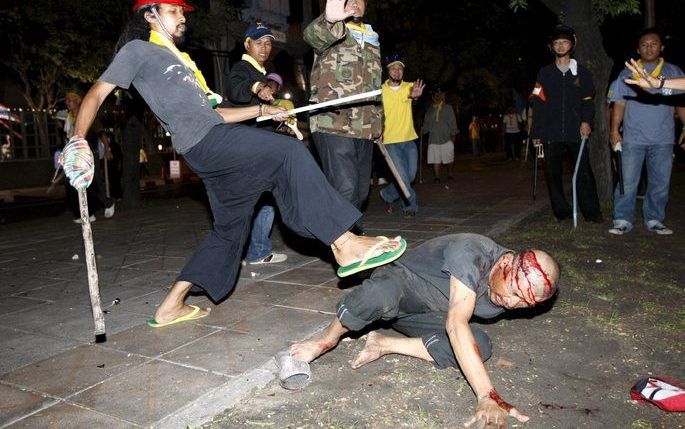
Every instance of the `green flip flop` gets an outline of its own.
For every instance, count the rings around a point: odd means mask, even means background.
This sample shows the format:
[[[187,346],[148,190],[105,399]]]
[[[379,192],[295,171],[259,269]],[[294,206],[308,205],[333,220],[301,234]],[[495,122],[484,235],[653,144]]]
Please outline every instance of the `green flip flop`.
[[[359,272],[387,264],[397,259],[405,252],[407,245],[405,240],[401,238],[399,247],[393,251],[385,252],[380,255],[370,258],[366,256],[360,261],[344,266],[339,267],[336,274],[340,277],[346,277]],[[381,245],[389,240],[385,237],[381,237],[385,239],[374,246],[367,251],[367,255],[371,254]]]

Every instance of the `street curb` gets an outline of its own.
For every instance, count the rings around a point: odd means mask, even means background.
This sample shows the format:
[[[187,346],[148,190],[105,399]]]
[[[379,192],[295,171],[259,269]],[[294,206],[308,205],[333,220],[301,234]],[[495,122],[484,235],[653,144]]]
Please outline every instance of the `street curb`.
[[[207,393],[174,413],[158,421],[150,427],[155,428],[179,428],[198,427],[210,421],[217,415],[232,407],[255,389],[264,387],[275,379],[278,371],[275,361],[272,357],[258,367],[245,372],[233,378],[229,381]],[[323,330],[329,323],[328,321],[315,327],[304,339],[309,338]]]

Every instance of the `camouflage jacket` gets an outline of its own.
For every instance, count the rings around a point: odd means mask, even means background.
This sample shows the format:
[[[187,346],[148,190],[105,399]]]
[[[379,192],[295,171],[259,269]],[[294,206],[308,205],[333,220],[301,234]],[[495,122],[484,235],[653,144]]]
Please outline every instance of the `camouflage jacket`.
[[[310,23],[304,31],[304,39],[314,50],[315,55],[311,75],[311,94],[310,101],[316,103],[365,92],[380,89],[382,81],[382,72],[380,56],[380,45],[371,43],[359,44],[343,22],[336,22],[331,29],[322,14]],[[337,106],[322,110],[310,117],[310,127],[312,132],[322,132],[355,138],[374,139],[381,135],[383,119],[380,97],[373,101],[365,101],[353,105],[354,107],[341,108]]]

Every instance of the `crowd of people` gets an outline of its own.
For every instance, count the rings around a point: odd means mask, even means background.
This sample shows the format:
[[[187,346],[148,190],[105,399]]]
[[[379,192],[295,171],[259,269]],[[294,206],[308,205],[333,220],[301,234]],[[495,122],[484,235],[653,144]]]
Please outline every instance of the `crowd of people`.
[[[355,369],[391,352],[430,361],[439,368],[459,367],[477,396],[474,415],[467,423],[503,425],[508,415],[524,422],[529,418],[499,396],[482,363],[492,355],[489,336],[473,322],[473,316],[489,320],[508,310],[535,306],[555,295],[560,270],[550,255],[535,248],[516,252],[477,234],[455,234],[436,238],[407,251],[404,239],[365,236],[361,210],[369,195],[374,143],[380,143],[393,167],[395,178],[379,191],[387,212],[392,214],[398,202],[405,217],[418,216],[419,198],[412,184],[417,175],[419,134],[427,134],[427,162],[433,165],[434,183],[452,179],[458,119],[439,85],[429,88],[431,100],[418,133],[414,125],[414,103],[424,95],[424,81],[405,82],[406,59],[395,53],[382,60],[379,36],[365,20],[365,0],[327,0],[325,11],[304,29],[304,39],[315,52],[311,75],[311,103],[320,103],[381,88],[381,97],[318,110],[309,115],[309,124],[320,167],[303,144],[288,135],[300,135],[296,122],[278,98],[284,79],[268,67],[274,36],[265,23],[250,24],[244,35],[244,56],[231,68],[227,100],[210,89],[196,64],[179,48],[186,32],[186,15],[194,9],[183,0],[137,0],[131,21],[120,37],[114,59],[83,99],[70,97],[66,131],[70,142],[87,139],[93,152],[106,159],[114,149],[108,134],[88,135],[99,107],[114,89],[134,86],[170,135],[173,147],[205,184],[215,225],[184,267],[148,325],[157,328],[209,316],[211,309],[184,304],[190,290],[205,292],[216,303],[228,295],[234,287],[246,247],[245,264],[283,263],[288,255],[274,251],[269,236],[277,209],[284,224],[300,235],[316,238],[330,247],[341,277],[381,267],[338,302],[336,316],[320,336],[294,345],[289,352],[294,359],[310,362],[334,347],[343,335],[382,320],[407,336],[398,338],[372,333],[352,365]],[[571,56],[578,41],[572,28],[558,27],[549,41],[554,62],[540,69],[532,95],[532,125],[510,106],[500,122],[507,159],[519,160],[526,133],[544,155],[552,211],[560,221],[572,215],[562,184],[563,154],[581,158],[578,183],[580,211],[588,222],[603,222],[587,148],[580,143],[591,136],[594,113],[592,74]],[[682,71],[659,57],[663,48],[658,32],[649,29],[639,39],[640,62],[629,63],[614,86],[611,143],[623,151],[625,193],[616,193],[612,234],[626,234],[634,225],[635,191],[642,161],[647,158],[648,184],[644,207],[645,226],[660,235],[672,232],[663,225],[670,170],[674,107],[664,107],[661,99],[683,88]],[[474,157],[492,148],[483,137],[493,122],[473,116],[467,131]],[[114,213],[114,202],[96,194],[108,217]],[[278,132],[277,122],[288,123],[285,134]],[[257,117],[269,115],[276,121],[256,122]],[[94,189],[100,188],[96,163]],[[682,121],[685,111],[676,107]]]

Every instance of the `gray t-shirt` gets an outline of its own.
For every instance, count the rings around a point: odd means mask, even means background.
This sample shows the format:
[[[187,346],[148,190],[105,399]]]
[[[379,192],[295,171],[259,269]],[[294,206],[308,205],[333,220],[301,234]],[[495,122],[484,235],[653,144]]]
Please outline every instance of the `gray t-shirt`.
[[[133,40],[121,48],[110,65],[98,80],[127,89],[133,84],[166,130],[171,134],[172,144],[178,153],[183,154],[204,138],[215,125],[224,123],[223,118],[213,109],[207,97],[203,92],[194,76],[168,48],[140,40]]]
[[[407,251],[396,263],[407,268],[429,284],[435,287],[444,298],[438,304],[441,311],[447,311],[449,306],[450,286],[450,277],[453,276],[476,293],[476,300],[474,315],[486,319],[495,317],[506,310],[501,307],[497,306],[490,301],[488,291],[488,277],[492,268],[501,255],[512,251],[500,246],[490,239],[478,234],[463,233],[444,236],[429,240],[414,248]]]

